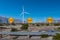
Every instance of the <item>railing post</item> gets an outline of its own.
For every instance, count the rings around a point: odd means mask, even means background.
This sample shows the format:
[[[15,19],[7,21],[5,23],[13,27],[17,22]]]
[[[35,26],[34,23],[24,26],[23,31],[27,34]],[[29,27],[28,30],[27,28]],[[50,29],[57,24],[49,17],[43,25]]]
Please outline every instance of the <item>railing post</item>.
[[[2,38],[2,34],[0,34],[0,38]]]

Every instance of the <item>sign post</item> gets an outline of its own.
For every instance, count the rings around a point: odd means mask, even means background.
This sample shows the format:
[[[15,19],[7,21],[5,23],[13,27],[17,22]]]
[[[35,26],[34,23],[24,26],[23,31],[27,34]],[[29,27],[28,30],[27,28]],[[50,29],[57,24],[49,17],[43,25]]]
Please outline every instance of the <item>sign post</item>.
[[[10,25],[11,28],[13,26],[11,25],[14,21],[14,20],[11,16],[9,19],[8,17],[8,22]]]
[[[31,31],[30,27],[30,23],[32,23],[32,18],[27,18],[27,22],[29,26],[28,29],[29,33],[28,37],[30,38],[30,31]],[[30,40],[29,38],[28,40]]]
[[[48,16],[47,21],[49,23],[49,27],[53,21],[53,20],[50,16],[49,18]]]
[[[8,19],[9,24],[12,24],[14,21],[15,20],[11,17],[9,18]]]
[[[28,24],[32,23],[32,18],[28,18],[27,21]]]
[[[15,21],[14,20],[11,16],[9,19],[8,17],[8,22],[10,25],[11,28],[11,24]]]

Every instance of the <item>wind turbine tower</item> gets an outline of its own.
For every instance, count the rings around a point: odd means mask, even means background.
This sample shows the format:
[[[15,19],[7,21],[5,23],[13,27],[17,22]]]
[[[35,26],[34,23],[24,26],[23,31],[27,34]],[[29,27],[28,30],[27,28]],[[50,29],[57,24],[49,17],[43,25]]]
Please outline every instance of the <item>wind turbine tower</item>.
[[[22,14],[22,22],[23,24],[25,20],[24,19],[25,16],[23,15],[28,14],[30,13],[24,11],[24,7],[23,5],[21,16]]]

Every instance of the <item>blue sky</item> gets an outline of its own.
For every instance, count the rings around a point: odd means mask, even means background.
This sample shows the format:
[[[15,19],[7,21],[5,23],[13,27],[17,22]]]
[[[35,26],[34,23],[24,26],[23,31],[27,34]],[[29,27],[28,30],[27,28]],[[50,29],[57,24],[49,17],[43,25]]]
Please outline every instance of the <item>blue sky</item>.
[[[28,14],[25,14],[25,20],[29,17],[30,17],[34,20],[32,21],[37,21],[38,22],[43,21],[48,17],[52,17],[54,19],[60,19],[60,0],[0,0],[0,16],[11,17],[18,19],[21,19],[22,21],[22,16],[20,16],[20,15],[22,11],[22,6],[24,6],[25,11],[31,14],[26,15]]]

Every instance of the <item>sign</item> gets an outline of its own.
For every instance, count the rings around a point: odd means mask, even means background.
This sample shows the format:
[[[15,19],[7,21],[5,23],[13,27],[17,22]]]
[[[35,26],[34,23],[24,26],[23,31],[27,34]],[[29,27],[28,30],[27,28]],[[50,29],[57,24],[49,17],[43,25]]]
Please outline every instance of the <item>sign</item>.
[[[8,21],[11,25],[13,23],[14,19],[10,17],[9,19],[8,17]]]
[[[28,18],[27,21],[27,23],[32,23],[32,18]]]
[[[47,20],[48,23],[52,23],[53,19],[50,17],[48,17]]]

